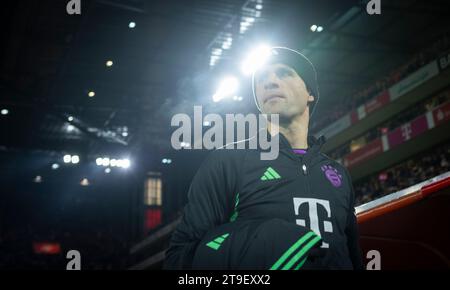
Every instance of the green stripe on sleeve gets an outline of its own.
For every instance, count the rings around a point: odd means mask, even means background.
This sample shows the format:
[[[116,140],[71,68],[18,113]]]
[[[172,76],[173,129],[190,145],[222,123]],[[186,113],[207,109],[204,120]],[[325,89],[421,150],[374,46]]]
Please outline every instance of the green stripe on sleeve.
[[[289,248],[276,262],[270,269],[271,270],[276,270],[280,267],[282,263],[284,263],[291,254],[295,251],[306,241],[312,236],[316,236],[315,235],[313,232],[309,232],[302,237]]]
[[[319,241],[321,240],[321,238],[317,236],[316,236],[301,249],[282,269],[283,270],[288,270],[301,258],[302,258],[305,253]]]
[[[295,269],[295,270],[299,270],[303,265],[306,261],[307,257],[303,258],[303,259],[298,265]]]

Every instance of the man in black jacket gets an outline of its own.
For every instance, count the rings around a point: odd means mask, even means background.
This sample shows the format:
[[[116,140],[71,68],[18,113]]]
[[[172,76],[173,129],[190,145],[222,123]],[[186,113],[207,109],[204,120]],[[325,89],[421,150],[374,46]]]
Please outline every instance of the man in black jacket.
[[[164,269],[283,269],[287,270],[308,269],[363,269],[361,252],[359,247],[357,225],[354,210],[354,194],[349,172],[342,166],[319,151],[325,139],[308,136],[309,119],[319,98],[316,69],[302,53],[286,48],[276,47],[270,50],[270,56],[266,63],[253,74],[253,92],[258,109],[264,114],[279,114],[279,124],[268,122],[268,132],[279,131],[279,156],[273,160],[260,160],[260,149],[242,149],[228,150],[229,147],[213,151],[197,172],[189,189],[188,200],[181,222],[173,234],[164,265]]]

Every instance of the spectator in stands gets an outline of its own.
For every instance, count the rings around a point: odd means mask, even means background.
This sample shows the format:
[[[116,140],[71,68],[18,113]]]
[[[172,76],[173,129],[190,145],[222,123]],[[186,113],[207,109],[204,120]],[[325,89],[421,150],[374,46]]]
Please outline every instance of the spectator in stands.
[[[386,180],[380,180],[380,173],[371,176],[359,182],[354,185],[357,205],[366,203],[372,200],[380,197],[408,187],[434,177],[438,175],[450,171],[449,161],[450,156],[450,143],[431,151],[422,156],[416,157],[402,163],[384,171],[388,175]]]
[[[443,52],[450,48],[449,36],[445,33],[441,38],[428,48],[416,54],[409,60],[405,64],[391,72],[387,77],[381,78],[368,87],[358,92],[355,92],[350,98],[346,98],[345,102],[340,102],[331,112],[327,112],[322,119],[315,121],[311,128],[316,131],[333,122],[349,112],[366,103],[384,90],[390,87],[429,62],[435,59]],[[337,114],[332,114],[332,112],[338,112]]]

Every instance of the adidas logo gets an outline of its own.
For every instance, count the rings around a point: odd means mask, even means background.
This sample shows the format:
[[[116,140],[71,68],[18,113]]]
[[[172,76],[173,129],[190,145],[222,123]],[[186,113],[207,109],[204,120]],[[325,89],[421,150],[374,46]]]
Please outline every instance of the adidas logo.
[[[224,241],[229,235],[228,233],[223,235],[219,237],[218,237],[212,241],[206,244],[209,247],[215,250],[217,250],[219,249],[221,245]]]
[[[272,167],[268,167],[265,172],[263,176],[261,178],[262,181],[278,179],[282,178],[281,177]]]

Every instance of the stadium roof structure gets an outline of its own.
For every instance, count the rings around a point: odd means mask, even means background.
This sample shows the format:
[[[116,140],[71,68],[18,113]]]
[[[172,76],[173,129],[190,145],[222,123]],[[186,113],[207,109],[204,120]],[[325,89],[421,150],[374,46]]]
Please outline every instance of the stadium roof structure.
[[[81,0],[81,15],[68,15],[66,9],[67,1],[30,1],[20,0],[9,3],[2,11],[2,24],[4,32],[0,54],[0,108],[8,110],[8,114],[0,116],[0,145],[2,150],[41,150],[54,152],[69,151],[87,155],[111,153],[151,151],[158,158],[170,149],[170,119],[174,113],[191,111],[194,104],[207,104],[213,110],[221,111],[225,106],[213,106],[211,99],[217,79],[225,73],[238,73],[237,67],[245,52],[254,45],[262,41],[294,47],[304,52],[317,66],[320,78],[321,102],[316,113],[339,102],[356,90],[366,87],[404,62],[418,51],[426,47],[449,27],[448,19],[449,9],[447,1],[411,1],[407,0],[383,1],[380,15],[367,15],[365,1],[327,1],[229,0],[219,1],[197,0],[190,1],[98,0]],[[252,105],[251,95],[244,92],[243,104],[227,103],[227,111],[236,111]],[[324,27],[321,32],[311,30],[312,24]]]

